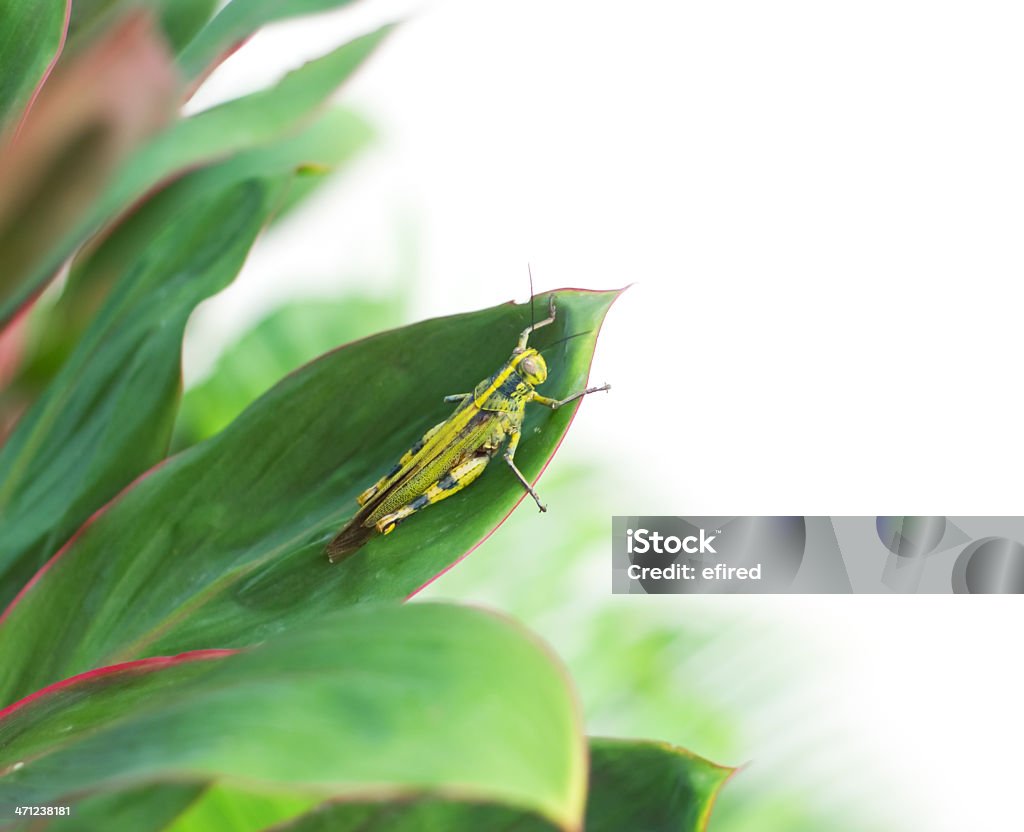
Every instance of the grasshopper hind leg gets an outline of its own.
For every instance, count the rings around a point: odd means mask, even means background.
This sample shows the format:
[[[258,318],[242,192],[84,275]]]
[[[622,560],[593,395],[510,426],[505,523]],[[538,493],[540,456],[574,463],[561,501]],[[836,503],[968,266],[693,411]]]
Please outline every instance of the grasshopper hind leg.
[[[377,531],[383,534],[388,534],[401,522],[416,512],[428,506],[441,501],[463,489],[481,475],[491,458],[489,454],[477,453],[455,466],[452,470],[430,486],[421,494],[397,510],[378,519],[375,524]]]

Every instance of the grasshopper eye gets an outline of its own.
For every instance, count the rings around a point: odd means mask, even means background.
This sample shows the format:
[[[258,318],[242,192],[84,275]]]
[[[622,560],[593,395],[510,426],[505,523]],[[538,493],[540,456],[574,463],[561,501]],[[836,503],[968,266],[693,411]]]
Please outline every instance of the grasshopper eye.
[[[526,356],[520,363],[518,368],[523,378],[528,384],[535,385],[543,383],[547,377],[547,368],[544,359],[538,354]]]

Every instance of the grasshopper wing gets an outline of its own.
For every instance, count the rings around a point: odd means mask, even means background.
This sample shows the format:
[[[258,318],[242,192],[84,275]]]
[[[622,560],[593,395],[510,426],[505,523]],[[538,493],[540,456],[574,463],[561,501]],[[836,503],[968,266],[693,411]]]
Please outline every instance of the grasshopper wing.
[[[331,541],[326,548],[326,554],[333,563],[340,560],[364,545],[376,532],[375,522],[383,516],[400,508],[423,494],[428,488],[469,455],[488,443],[491,438],[491,416],[472,406],[468,408],[461,407],[453,415],[394,476],[390,477],[384,486],[369,499]]]

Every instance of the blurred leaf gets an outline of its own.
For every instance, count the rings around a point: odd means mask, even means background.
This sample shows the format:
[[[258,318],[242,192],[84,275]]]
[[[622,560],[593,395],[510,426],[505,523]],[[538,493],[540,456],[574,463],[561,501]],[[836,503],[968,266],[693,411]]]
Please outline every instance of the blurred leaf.
[[[189,806],[168,825],[157,827],[165,832],[220,832],[227,829],[233,832],[257,832],[275,824],[290,820],[314,809],[321,801],[315,797],[289,794],[276,794],[217,783],[207,789]]]
[[[32,262],[32,268],[8,281],[9,285],[0,301],[0,323],[5,321],[50,278],[64,260],[88,237],[154,187],[176,174],[244,150],[260,147],[293,134],[310,119],[328,96],[369,56],[392,27],[384,27],[345,45],[291,73],[275,86],[224,104],[177,122],[142,148],[121,165],[115,178],[72,229],[47,248],[45,256]],[[5,252],[0,247],[0,273],[7,267]]]
[[[284,182],[254,179],[234,186],[205,201],[176,204],[181,212],[173,223],[138,242],[146,244],[147,254],[128,266],[112,296],[48,391],[25,415],[0,453],[0,597],[6,604],[55,550],[95,511],[135,477],[165,456],[180,391],[180,350],[185,324],[196,304],[228,284],[241,267],[251,245],[278,200]]]
[[[206,27],[202,29],[182,53],[179,60],[184,73],[191,79],[198,78],[226,54],[236,48],[263,26],[272,22],[342,7],[348,5],[353,0],[231,0]]]
[[[76,801],[73,815],[52,822],[49,828],[63,832],[157,832],[164,830],[194,802],[203,798],[205,786],[201,784],[183,783],[159,783],[86,795]]]
[[[219,784],[205,791],[165,832],[217,832],[226,828],[236,832],[256,832],[273,825],[280,832],[473,832],[553,832],[558,828],[538,815],[518,808],[477,801],[468,802],[436,797],[409,798],[392,801],[350,799],[318,805],[316,799],[274,795],[248,788]],[[589,742],[589,782],[586,809],[585,832],[699,832],[707,828],[708,819],[721,787],[734,771],[669,745],[646,741],[593,738]],[[138,828],[142,829],[165,829],[163,825]]]
[[[342,563],[330,565],[322,553],[327,540],[353,512],[355,496],[431,426],[451,413],[442,396],[465,391],[497,370],[508,357],[531,313],[529,305],[506,304],[482,311],[433,320],[375,336],[334,351],[284,379],[217,436],[171,459],[125,492],[79,534],[13,604],[0,625],[0,650],[7,668],[0,680],[0,702],[12,701],[44,685],[94,666],[201,647],[250,645],[287,628],[314,621],[328,609],[371,600],[405,598],[457,560],[497,526],[524,495],[508,468],[497,463],[466,491],[412,518],[394,534],[375,539]],[[617,292],[559,291],[557,321],[536,333],[535,346],[549,349],[546,394],[561,397],[584,386],[601,321]],[[575,405],[554,412],[538,406],[528,415],[517,461],[527,476],[535,477],[556,449],[572,417]]]
[[[98,246],[92,247],[77,259],[69,277],[68,286],[62,296],[61,303],[78,304],[81,298],[94,293],[91,284],[104,278],[146,250],[139,237],[156,229],[177,215],[181,208],[181,199],[195,199],[251,177],[275,173],[290,173],[301,183],[310,168],[331,172],[346,164],[369,145],[374,136],[373,130],[364,119],[349,110],[333,107],[316,116],[312,123],[273,140],[235,153],[229,158],[189,174],[184,179],[171,183],[162,192],[147,200],[122,219]],[[294,184],[282,205],[292,204]]]
[[[0,135],[7,129],[12,130],[36,91],[44,81],[47,74],[59,55],[64,37],[67,11],[70,0],[62,2],[26,2],[22,0],[0,0],[0,125]]]
[[[401,297],[380,299],[356,296],[334,301],[304,301],[293,303],[276,310],[224,352],[208,378],[184,395],[175,430],[174,448],[183,448],[214,435],[223,429],[249,405],[284,376],[342,341],[351,341],[397,325],[404,317],[404,304]]]
[[[374,136],[371,127],[358,115],[340,108],[331,108],[320,115],[299,133],[253,149],[244,150],[223,161],[191,173],[140,205],[115,226],[100,244],[86,249],[75,261],[58,305],[65,313],[61,325],[63,329],[74,315],[92,314],[118,273],[146,252],[148,237],[173,220],[191,203],[249,178],[278,174],[291,174],[291,183],[274,218],[287,206],[294,204],[294,191],[303,190],[309,168],[333,172],[349,162],[369,145]]]
[[[30,403],[13,380],[19,376],[27,349],[28,336],[31,308],[25,308],[4,328],[0,328],[0,450],[17,423],[17,422]]]
[[[165,36],[174,50],[178,51],[194,37],[210,19],[218,4],[218,0],[74,0],[69,31],[69,41],[72,46],[93,34],[127,9],[143,5],[155,11]]]
[[[74,262],[66,285],[57,303],[34,305],[26,356],[18,374],[8,389],[0,394],[0,418],[36,399],[60,370],[116,281],[145,254],[153,239],[193,205],[248,178],[294,172],[289,188],[271,220],[275,220],[285,206],[293,204],[296,190],[305,191],[306,172],[311,166],[319,171],[334,171],[364,149],[372,138],[372,130],[363,120],[346,110],[329,109],[297,137],[238,154],[231,159],[190,174],[150,198],[118,224],[102,242],[81,252]]]
[[[704,668],[695,667],[692,660],[712,648],[726,654],[735,652],[730,630],[720,619],[691,615],[683,627],[671,610],[643,603],[644,598],[620,599],[608,604],[580,592],[580,585],[590,586],[607,572],[608,518],[617,512],[624,492],[642,504],[645,484],[631,481],[629,473],[612,469],[599,452],[593,456],[567,455],[545,476],[542,493],[552,511],[545,517],[543,534],[530,534],[536,519],[526,511],[512,515],[501,532],[471,558],[433,583],[417,599],[453,599],[500,609],[525,622],[553,646],[567,664],[581,694],[588,725],[604,735],[655,736],[726,758],[745,753],[735,709],[707,686]],[[737,671],[746,679],[750,671],[740,664]],[[530,536],[530,546],[523,546],[520,541]]]
[[[314,164],[304,165],[297,173],[297,176],[280,210],[275,218],[275,224],[291,216],[293,211],[312,197],[324,186],[330,181],[332,172],[329,168]]]
[[[130,152],[171,118],[177,103],[179,87],[171,56],[149,17],[138,13],[123,20],[86,51],[60,66],[49,80],[17,136],[10,136],[0,154],[0,320],[2,324],[50,278],[71,250],[61,245],[114,175]]]
[[[218,0],[148,0],[158,8],[161,24],[174,50],[178,52],[188,44],[210,21],[219,4]]]
[[[25,333],[29,310],[26,309],[11,322],[6,329],[0,330],[0,391],[4,390],[5,386],[9,384],[10,380],[18,371],[21,362],[24,349]],[[7,433],[3,428],[4,422],[3,414],[0,412],[0,445]]]
[[[722,625],[704,621],[681,627],[676,617],[661,618],[641,614],[637,606],[607,606],[573,623],[587,629],[586,638],[572,657],[574,671],[587,685],[587,714],[606,731],[653,734],[685,741],[686,745],[728,754],[741,753],[737,721],[729,709],[694,677],[691,660],[703,650],[718,649],[727,655],[730,635]],[[646,705],[641,709],[630,708],[639,697]]]
[[[570,655],[579,635],[587,635],[595,610],[587,604],[584,611],[566,601],[577,597],[582,569],[597,568],[589,557],[597,551],[604,555],[608,538],[608,518],[616,511],[608,492],[619,494],[624,476],[615,473],[598,458],[582,458],[578,455],[561,458],[555,469],[544,474],[543,497],[550,508],[542,534],[535,534],[536,518],[529,512],[517,513],[510,517],[502,534],[456,570],[450,570],[424,590],[419,599],[459,599],[507,611],[519,620],[531,621],[531,628],[545,635],[562,655]],[[614,663],[619,655],[613,651],[601,664]],[[519,541],[531,536],[531,544],[524,548]],[[537,592],[539,577],[545,590]],[[592,692],[581,688],[584,698]]]
[[[592,739],[589,794],[586,815],[586,829],[590,832],[610,832],[629,829],[638,832],[675,832],[705,829],[718,791],[732,773],[734,769],[713,764],[684,750],[662,743],[609,739]]]
[[[700,832],[705,829],[716,794],[733,770],[710,763],[681,749],[657,743],[625,740],[590,739],[590,772],[584,832]],[[427,798],[397,802],[349,802],[325,805],[293,822],[277,828],[282,832],[470,832],[553,832],[556,828],[539,816],[507,806]],[[255,832],[257,825],[230,827],[236,832]],[[214,826],[198,826],[194,832],[213,832]]]
[[[512,807],[488,803],[448,800],[433,798],[422,798],[390,803],[363,801],[327,804],[293,821],[272,828],[277,832],[480,832],[556,832],[559,828],[541,817]],[[251,827],[238,832],[255,832]]]
[[[582,812],[586,762],[576,707],[565,676],[550,654],[514,623],[476,610],[427,604],[336,610],[300,631],[232,657],[184,656],[95,671],[44,690],[0,715],[0,812],[7,818],[13,805],[69,804],[80,793],[150,783],[216,780],[276,794],[324,799],[374,794],[381,797],[440,792],[523,807],[573,828]]]

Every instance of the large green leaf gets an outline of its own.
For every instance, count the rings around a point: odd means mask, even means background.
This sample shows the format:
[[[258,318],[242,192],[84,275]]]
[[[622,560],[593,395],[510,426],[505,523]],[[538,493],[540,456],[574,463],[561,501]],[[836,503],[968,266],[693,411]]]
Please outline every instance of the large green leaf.
[[[165,456],[180,392],[180,349],[185,323],[197,304],[228,284],[238,272],[255,237],[282,199],[283,185],[303,165],[335,166],[363,146],[369,133],[362,122],[350,114],[333,110],[296,138],[245,154],[189,175],[151,199],[89,257],[76,264],[67,289],[70,301],[57,307],[58,315],[50,321],[62,337],[74,337],[88,295],[117,286],[42,398],[23,417],[12,437],[0,451],[0,604],[6,604],[42,564],[97,509],[139,474]]]
[[[179,60],[185,74],[191,78],[199,77],[225,54],[242,43],[264,25],[292,17],[311,14],[348,5],[353,0],[231,0],[206,27],[202,29],[183,51]]]
[[[13,805],[73,804],[77,794],[156,783],[218,780],[276,794],[325,798],[386,797],[438,793],[523,807],[566,827],[576,827],[583,810],[586,763],[577,707],[564,674],[549,652],[513,623],[479,611],[443,605],[368,606],[328,614],[302,630],[231,657],[166,658],[119,668],[107,668],[59,683],[0,714],[0,817],[10,818]]]
[[[466,391],[502,366],[531,316],[530,306],[506,304],[483,311],[432,320],[376,336],[332,352],[284,379],[217,436],[171,459],[118,498],[58,555],[9,609],[0,626],[0,702],[9,702],[57,680],[99,665],[204,647],[231,647],[254,643],[286,628],[315,621],[325,610],[370,600],[405,598],[469,551],[498,525],[523,496],[522,488],[500,459],[469,489],[413,517],[393,534],[373,540],[346,561],[329,565],[323,553],[326,541],[353,512],[355,495],[384,472],[423,432],[452,411],[441,397]],[[536,332],[533,343],[546,352],[551,371],[543,392],[560,397],[584,387],[600,323],[617,292],[559,291],[557,322]],[[517,460],[525,474],[535,478],[558,446],[578,403],[554,412],[538,406],[529,413]],[[537,534],[557,518],[558,504],[551,504],[549,514],[537,517]]]
[[[392,28],[383,27],[373,33],[363,36],[292,72],[274,87],[229,102],[178,122],[145,145],[125,162],[109,186],[67,234],[48,248],[45,256],[17,272],[2,272],[7,288],[0,302],[0,324],[8,320],[52,275],[83,241],[153,188],[175,174],[249,149],[263,146],[293,134],[312,117],[328,96],[359,67]],[[0,270],[4,266],[0,251]]]
[[[70,0],[59,2],[55,0],[0,0],[0,134],[6,129],[12,129],[37,88],[41,85],[59,55],[65,33],[66,21]]]

